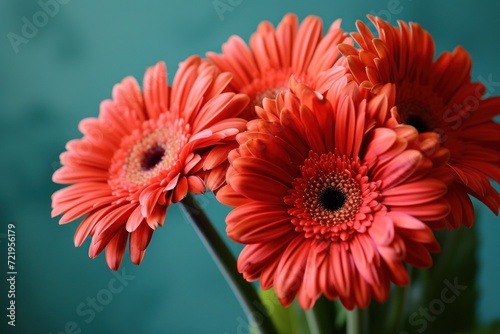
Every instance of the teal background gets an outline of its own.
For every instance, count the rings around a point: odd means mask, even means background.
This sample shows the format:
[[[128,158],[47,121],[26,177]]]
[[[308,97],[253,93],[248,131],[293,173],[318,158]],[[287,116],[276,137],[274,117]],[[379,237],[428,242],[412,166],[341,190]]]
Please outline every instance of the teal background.
[[[175,205],[170,209],[165,226],[156,231],[142,265],[134,266],[127,258],[121,267],[131,279],[123,286],[116,283],[102,256],[92,260],[87,257],[88,241],[80,248],[74,248],[72,239],[78,222],[60,226],[57,219],[50,219],[50,195],[60,187],[51,182],[51,175],[59,166],[58,157],[67,141],[81,136],[77,129],[78,122],[85,117],[97,116],[99,102],[110,97],[112,86],[129,74],[141,80],[146,68],[163,59],[168,65],[171,80],[179,62],[192,54],[204,55],[206,51],[220,51],[221,44],[233,33],[248,39],[260,21],[269,20],[276,25],[285,13],[296,12],[301,20],[308,14],[320,15],[327,24],[341,16],[344,30],[352,30],[356,19],[364,20],[367,13],[377,14],[395,23],[397,19],[416,21],[433,34],[439,52],[463,45],[473,56],[473,78],[486,83],[491,94],[500,95],[500,41],[498,23],[500,3],[491,1],[426,1],[422,0],[378,1],[333,1],[233,0],[232,10],[219,17],[211,0],[187,1],[94,1],[72,0],[60,6],[59,11],[28,43],[19,46],[19,52],[15,53],[6,35],[10,32],[20,34],[23,17],[31,18],[40,8],[36,1],[2,0],[0,4],[0,238],[2,282],[0,286],[1,304],[0,333],[71,333],[76,326],[83,333],[246,333],[244,313],[193,229]],[[486,210],[481,210],[481,218],[476,224],[479,233],[480,297],[477,310],[481,323],[500,319],[500,273],[498,257],[500,250],[500,219]],[[6,235],[8,222],[16,225],[16,262],[18,274],[16,284],[16,328],[6,326]],[[223,218],[228,211],[209,194],[198,198],[222,233],[225,227]],[[103,297],[106,303],[91,319],[86,299]],[[236,255],[241,246],[230,243]],[[115,292],[108,294],[110,281]]]

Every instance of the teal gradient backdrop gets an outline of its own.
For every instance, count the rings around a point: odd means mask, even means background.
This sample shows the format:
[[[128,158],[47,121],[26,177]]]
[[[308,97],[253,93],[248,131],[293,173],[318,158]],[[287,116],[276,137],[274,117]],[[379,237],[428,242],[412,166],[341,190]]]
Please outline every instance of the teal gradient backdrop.
[[[340,17],[345,30],[353,30],[355,19],[365,20],[366,13],[378,14],[394,23],[399,19],[419,22],[434,36],[438,53],[462,45],[473,55],[473,79],[485,82],[491,95],[500,95],[500,38],[498,25],[499,1],[442,1],[438,3],[427,0],[351,1],[219,0],[231,9],[218,14],[213,0],[173,1],[66,0],[38,31],[15,51],[7,36],[11,31],[20,35],[24,16],[30,20],[42,9],[36,1],[5,0],[0,2],[0,173],[1,185],[0,198],[1,300],[0,333],[7,333],[123,333],[243,333],[244,315],[237,301],[193,229],[175,205],[169,210],[166,225],[155,233],[143,263],[136,267],[127,258],[117,274],[109,270],[102,255],[93,260],[87,258],[88,241],[80,248],[74,248],[72,239],[78,222],[59,227],[57,219],[50,219],[50,195],[60,187],[51,182],[51,175],[59,166],[58,157],[68,140],[81,137],[76,127],[82,118],[97,116],[99,103],[110,96],[113,85],[129,74],[141,80],[146,68],[161,60],[167,61],[171,80],[180,61],[193,54],[203,55],[208,51],[218,51],[230,35],[237,34],[247,39],[263,19],[277,24],[286,12],[295,12],[301,19],[310,14],[320,15],[327,24]],[[476,225],[479,230],[479,284],[478,317],[482,323],[500,318],[500,273],[498,257],[500,250],[500,218],[482,209]],[[17,240],[16,328],[6,325],[6,235],[8,222],[15,224]],[[213,195],[207,194],[198,198],[223,234],[227,208],[215,202]],[[235,255],[242,247],[231,242]],[[98,296],[104,303],[91,304]]]

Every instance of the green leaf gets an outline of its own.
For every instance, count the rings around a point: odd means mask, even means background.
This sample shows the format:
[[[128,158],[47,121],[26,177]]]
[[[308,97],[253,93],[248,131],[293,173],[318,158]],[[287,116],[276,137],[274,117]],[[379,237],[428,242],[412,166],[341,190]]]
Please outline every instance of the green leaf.
[[[296,301],[286,308],[282,306],[273,288],[268,290],[260,290],[259,293],[262,303],[266,308],[278,332],[284,334],[294,334],[309,333],[307,320],[305,314]],[[259,333],[254,329],[252,329],[252,333]]]
[[[414,303],[409,303],[407,319],[404,323],[406,329],[425,329],[426,333],[458,332],[476,326],[476,301],[477,297],[476,280],[476,274],[477,264],[476,260],[477,240],[476,229],[470,229],[463,227],[458,230],[439,231],[436,235],[442,247],[442,252],[433,257],[434,266],[427,270],[416,270],[416,279],[421,281],[415,287],[420,290],[410,292],[410,296],[417,296],[421,298],[413,298]]]
[[[337,308],[338,305],[322,295],[316,302],[312,310],[305,311],[305,312],[311,334],[331,334],[345,327],[345,309],[339,302],[340,309]]]
[[[335,333],[336,330],[345,328],[345,311],[342,306],[338,306],[337,303],[328,300],[324,297],[319,298],[312,310],[304,311],[300,306],[296,299],[289,307],[283,308],[273,288],[268,290],[260,290],[259,295],[263,304],[266,308],[273,322],[279,333],[286,334],[312,334]],[[252,329],[252,333],[257,333],[256,329]]]
[[[407,287],[393,287],[388,301],[383,304],[373,302],[370,306],[370,325],[372,333],[424,333],[428,334],[437,333],[455,333],[468,330],[476,326],[476,313],[475,315],[477,293],[476,284],[476,261],[477,239],[476,230],[463,227],[457,230],[436,231],[436,236],[441,246],[441,252],[433,256],[433,266],[427,269],[408,268],[412,280]]]

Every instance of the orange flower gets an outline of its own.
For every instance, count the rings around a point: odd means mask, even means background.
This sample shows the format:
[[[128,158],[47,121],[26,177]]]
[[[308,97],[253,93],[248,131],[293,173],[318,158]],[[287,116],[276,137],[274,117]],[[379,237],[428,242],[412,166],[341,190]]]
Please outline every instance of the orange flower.
[[[376,92],[380,86],[390,82],[396,85],[396,93],[395,104],[402,123],[412,125],[421,133],[432,131],[440,135],[442,145],[450,150],[450,158],[447,168],[440,172],[442,178],[447,180],[449,190],[446,197],[453,209],[448,218],[448,227],[457,228],[462,224],[469,227],[474,224],[474,209],[468,193],[486,204],[496,215],[500,206],[500,195],[490,184],[489,177],[500,183],[500,125],[492,119],[500,113],[500,97],[484,98],[485,86],[479,83],[471,82],[471,57],[462,47],[457,47],[452,53],[446,52],[442,54],[434,61],[434,43],[431,35],[418,24],[399,22],[399,27],[395,27],[380,18],[369,16],[370,20],[376,25],[379,37],[375,38],[366,25],[358,20],[357,25],[359,32],[352,33],[352,37],[361,46],[359,50],[350,45],[339,45],[340,50],[347,58],[348,67],[353,77],[359,84]]]
[[[208,58],[222,71],[232,72],[234,76],[229,86],[233,91],[246,94],[250,97],[251,101],[246,110],[242,113],[242,117],[248,119],[255,118],[254,106],[261,106],[263,98],[274,98],[279,91],[288,89],[288,81],[292,73],[297,80],[307,84],[321,93],[326,92],[333,81],[344,74],[345,68],[334,66],[337,62],[340,54],[337,48],[338,43],[351,42],[346,33],[340,28],[340,20],[335,21],[330,27],[326,35],[322,37],[323,24],[320,18],[315,16],[307,16],[299,27],[297,16],[288,13],[275,30],[271,23],[266,21],[260,23],[256,32],[250,38],[250,49],[239,36],[232,36],[222,47],[223,54],[218,54],[211,52],[207,53]]]
[[[288,306],[297,294],[300,305],[305,309],[310,309],[321,294],[331,299],[339,298],[346,308],[367,307],[372,297],[380,301],[386,300],[390,290],[390,282],[405,286],[409,279],[404,263],[427,268],[432,262],[429,252],[440,251],[429,224],[439,224],[449,213],[448,204],[440,198],[446,193],[446,184],[428,176],[433,163],[420,152],[424,148],[438,151],[439,137],[430,135],[422,143],[415,129],[404,124],[393,128],[375,127],[376,121],[367,116],[389,113],[387,101],[389,96],[368,100],[361,97],[356,84],[352,81],[337,92],[329,92],[328,99],[304,85],[291,80],[291,91],[280,93],[275,100],[265,99],[262,107],[255,108],[260,118],[248,122],[248,131],[238,135],[239,148],[231,152],[226,184],[216,195],[220,201],[235,208],[227,217],[227,232],[230,238],[240,243],[247,244],[238,259],[238,269],[249,282],[259,279],[263,289],[274,288],[283,305]],[[392,94],[388,85],[382,91]]]
[[[204,177],[210,178],[211,171],[226,160],[228,155],[219,153],[234,140],[236,134],[245,128],[245,120],[235,118],[248,103],[248,97],[231,93],[222,93],[232,76],[228,73],[220,74],[214,66],[194,55],[182,63],[174,79],[172,87],[167,87],[166,68],[162,62],[148,69],[144,77],[144,93],[134,78],[128,77],[114,87],[112,99],[101,102],[99,117],[81,120],[79,128],[84,135],[82,139],[72,140],[66,146],[67,150],[60,157],[63,166],[52,175],[54,182],[72,185],[54,193],[52,197],[53,217],[62,214],[60,225],[85,216],[75,234],[75,245],[79,247],[90,234],[92,238],[88,256],[95,257],[106,247],[106,259],[109,267],[115,270],[120,266],[129,236],[130,240],[130,255],[133,262],[139,265],[155,228],[163,226],[168,206],[183,199],[189,190],[197,195],[205,191]],[[207,161],[211,168],[204,168]]]

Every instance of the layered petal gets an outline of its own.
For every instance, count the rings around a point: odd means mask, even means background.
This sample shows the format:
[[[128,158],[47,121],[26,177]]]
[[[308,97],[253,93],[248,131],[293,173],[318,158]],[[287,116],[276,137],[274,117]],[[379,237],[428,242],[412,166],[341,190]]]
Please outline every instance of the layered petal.
[[[251,36],[249,46],[239,36],[232,36],[222,47],[222,54],[211,52],[207,53],[207,57],[222,71],[232,72],[234,76],[229,86],[234,92],[247,94],[250,98],[251,102],[243,113],[243,117],[249,120],[256,117],[255,107],[261,107],[264,98],[274,98],[279,92],[287,89],[290,76],[294,76],[298,80],[305,83],[322,93],[326,92],[334,81],[342,77],[345,71],[343,67],[337,65],[340,54],[336,47],[340,43],[352,43],[340,26],[340,20],[334,21],[323,37],[323,24],[320,18],[315,16],[308,16],[299,24],[297,17],[292,14],[287,14],[275,29],[270,22],[264,21],[258,26],[257,31]]]
[[[414,126],[420,134],[434,132],[439,135],[442,146],[449,150],[449,155],[447,172],[454,177],[449,183],[450,193],[445,197],[454,208],[447,218],[446,223],[448,227],[472,226],[474,218],[474,209],[470,202],[469,195],[476,197],[497,215],[500,207],[500,193],[491,186],[490,178],[499,183],[500,167],[500,126],[494,119],[500,112],[500,99],[496,97],[483,98],[486,90],[483,84],[471,81],[472,59],[465,49],[459,46],[452,51],[436,56],[433,37],[418,24],[399,21],[397,28],[378,17],[369,16],[370,21],[375,25],[378,36],[374,35],[362,21],[357,22],[358,31],[351,34],[359,46],[359,50],[348,44],[342,44],[338,47],[347,59],[346,70],[359,85],[366,88],[376,95],[387,85],[395,86],[395,93],[392,105],[396,107],[392,114],[397,116],[389,121],[389,114],[378,112],[379,122],[402,123]]]
[[[70,141],[61,157],[62,167],[53,174],[54,182],[71,185],[54,193],[52,197],[52,216],[63,214],[60,224],[84,217],[75,234],[75,245],[80,246],[88,236],[93,237],[88,255],[95,257],[106,248],[106,261],[111,269],[117,270],[121,264],[128,239],[131,261],[138,264],[142,261],[154,230],[164,225],[168,205],[181,201],[190,191],[196,194],[203,193],[206,188],[206,179],[211,190],[219,189],[224,183],[227,166],[227,153],[236,146],[236,135],[245,128],[246,121],[236,118],[246,106],[249,97],[225,91],[232,74],[219,72],[213,65],[199,57],[193,56],[182,62],[170,88],[167,83],[166,66],[161,62],[147,70],[144,77],[143,92],[134,78],[128,77],[113,88],[113,99],[102,102],[99,117],[82,120],[79,127],[84,136],[80,139]]]
[[[447,184],[431,175],[437,174],[431,167],[443,160],[437,138],[419,136],[413,127],[405,126],[380,127],[388,123],[379,119],[378,111],[389,113],[389,103],[394,93],[390,85],[380,90],[383,95],[365,94],[362,87],[344,80],[323,96],[301,82],[290,80],[290,90],[278,94],[275,100],[267,99],[258,111],[259,118],[248,122],[248,131],[237,135],[239,146],[230,153],[227,183],[216,195],[222,203],[235,207],[226,218],[228,236],[235,241],[246,245],[238,260],[238,269],[248,281],[260,280],[264,289],[274,287],[281,304],[288,307],[297,296],[302,309],[310,309],[321,295],[338,300],[348,309],[368,307],[372,297],[382,302],[389,298],[390,284],[405,285],[410,281],[405,263],[425,268],[431,264],[430,253],[440,251],[431,228],[449,214],[449,206],[443,199],[447,190]],[[303,36],[317,36],[316,27],[312,24]],[[306,52],[301,57],[310,57]]]

